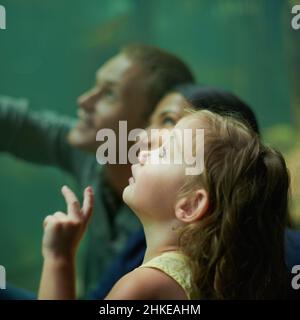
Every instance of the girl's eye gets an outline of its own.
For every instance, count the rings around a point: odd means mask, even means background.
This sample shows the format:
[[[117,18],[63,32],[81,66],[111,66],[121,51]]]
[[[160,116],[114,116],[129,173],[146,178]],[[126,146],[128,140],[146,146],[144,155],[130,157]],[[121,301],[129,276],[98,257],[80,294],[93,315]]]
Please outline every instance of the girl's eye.
[[[160,150],[159,155],[160,158],[164,158],[166,154],[166,149],[163,145]]]

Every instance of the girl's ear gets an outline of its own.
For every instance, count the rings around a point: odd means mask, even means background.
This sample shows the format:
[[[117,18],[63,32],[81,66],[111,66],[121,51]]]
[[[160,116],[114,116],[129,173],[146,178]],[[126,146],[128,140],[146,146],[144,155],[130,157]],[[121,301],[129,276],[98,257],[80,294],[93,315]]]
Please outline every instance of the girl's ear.
[[[175,207],[175,214],[177,218],[181,221],[187,223],[191,223],[201,219],[207,211],[209,207],[209,197],[207,191],[203,189],[197,189],[192,195],[183,198],[178,201]]]

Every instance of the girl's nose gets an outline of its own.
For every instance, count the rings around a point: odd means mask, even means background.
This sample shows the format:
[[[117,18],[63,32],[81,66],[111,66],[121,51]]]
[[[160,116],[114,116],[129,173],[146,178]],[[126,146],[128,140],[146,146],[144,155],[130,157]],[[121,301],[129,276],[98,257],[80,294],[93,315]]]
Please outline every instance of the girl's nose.
[[[158,148],[163,144],[165,137],[171,132],[167,129],[158,129],[150,127],[149,126],[140,138],[141,144],[141,150],[153,150]]]
[[[141,150],[146,150],[150,149],[150,144],[148,132],[148,129],[145,130],[147,131],[143,130],[142,132],[139,136],[140,150],[143,151]]]
[[[138,157],[139,163],[143,165],[147,160],[149,153],[149,151],[147,150],[141,150],[139,153]]]

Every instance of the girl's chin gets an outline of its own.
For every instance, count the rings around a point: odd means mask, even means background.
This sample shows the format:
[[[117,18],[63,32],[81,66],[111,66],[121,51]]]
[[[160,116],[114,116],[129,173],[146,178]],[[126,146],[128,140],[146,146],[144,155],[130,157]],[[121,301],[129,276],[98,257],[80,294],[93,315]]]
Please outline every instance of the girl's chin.
[[[130,192],[131,194],[130,190],[131,186],[129,185],[127,185],[124,189],[122,194],[122,198],[125,204],[126,203],[129,207],[130,205]]]

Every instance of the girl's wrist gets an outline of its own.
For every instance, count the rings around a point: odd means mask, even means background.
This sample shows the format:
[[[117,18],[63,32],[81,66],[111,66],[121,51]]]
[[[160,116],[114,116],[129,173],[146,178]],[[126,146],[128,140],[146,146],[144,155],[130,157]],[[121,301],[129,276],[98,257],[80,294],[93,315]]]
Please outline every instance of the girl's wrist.
[[[73,263],[75,260],[75,253],[71,253],[53,252],[46,252],[48,253],[43,253],[44,258],[44,262],[59,264],[61,264],[61,265]]]

